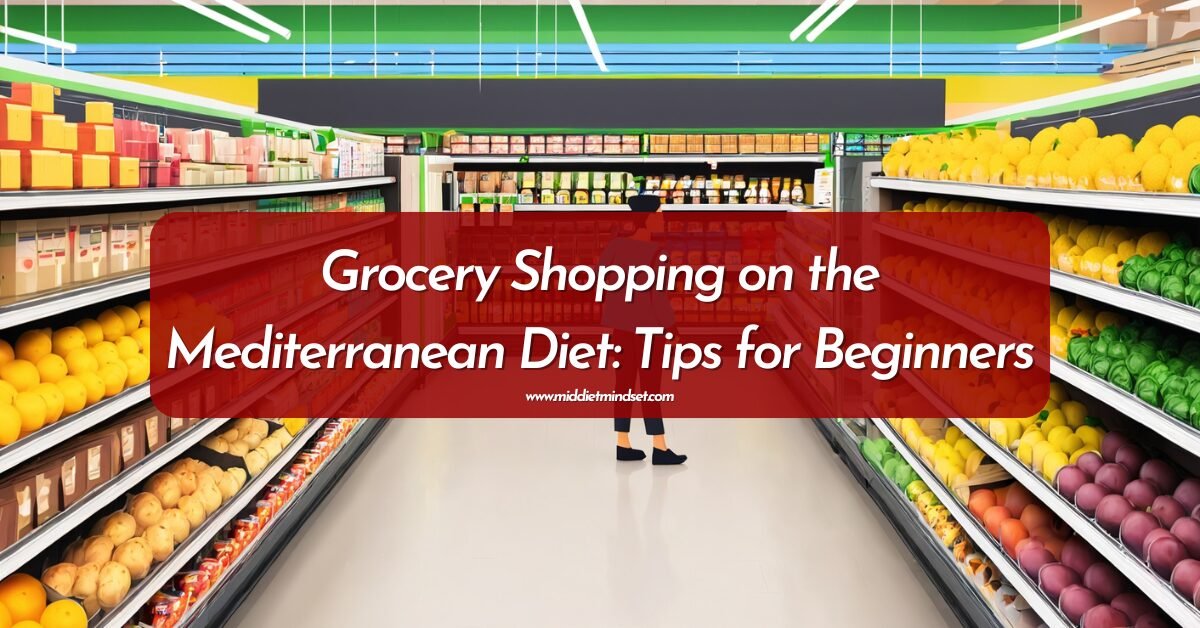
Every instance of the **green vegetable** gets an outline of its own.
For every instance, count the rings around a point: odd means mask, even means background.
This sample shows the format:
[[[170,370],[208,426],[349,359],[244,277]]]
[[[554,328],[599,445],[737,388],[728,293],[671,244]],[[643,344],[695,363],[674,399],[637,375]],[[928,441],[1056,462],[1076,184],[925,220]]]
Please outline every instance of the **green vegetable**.
[[[1068,358],[1068,362],[1072,364],[1077,364],[1080,357],[1085,351],[1090,351],[1090,345],[1092,341],[1090,338],[1082,337],[1076,337],[1069,340],[1067,350]]]
[[[1165,275],[1171,274],[1174,269],[1175,263],[1173,260],[1164,259],[1160,259],[1153,264],[1152,269],[1157,271]]]
[[[1172,358],[1166,361],[1166,364],[1171,373],[1182,376],[1190,365],[1187,361],[1181,358]]]
[[[1150,363],[1150,359],[1141,353],[1137,352],[1131,352],[1125,361],[1125,365],[1130,374],[1134,376],[1139,376],[1143,373],[1145,369]]]
[[[1187,277],[1193,269],[1185,260],[1180,259],[1175,262],[1170,274],[1182,279]]]
[[[1189,382],[1183,377],[1179,375],[1171,375],[1161,384],[1161,390],[1164,396],[1177,395],[1182,395],[1186,392]]]
[[[1121,363],[1115,363],[1110,367],[1107,377],[1109,382],[1114,386],[1127,392],[1133,392],[1134,386],[1134,379],[1127,366]]]
[[[1184,372],[1183,376],[1190,381],[1200,381],[1200,368],[1194,364],[1187,366]]]
[[[1187,282],[1189,285],[1194,284],[1200,284],[1200,264],[1196,264],[1192,271],[1189,274],[1187,278]],[[1192,250],[1200,251],[1200,247]]]
[[[1107,356],[1101,355],[1097,355],[1092,361],[1089,370],[1094,376],[1103,380],[1107,379],[1108,372],[1113,364],[1113,360]]]
[[[1142,378],[1137,381],[1135,387],[1135,395],[1142,401],[1147,404],[1157,407],[1161,405],[1162,399],[1159,388],[1158,383],[1152,379]]]
[[[1170,276],[1164,278],[1160,285],[1160,293],[1163,298],[1182,303],[1185,302],[1185,293],[1186,285],[1184,279],[1179,276]]]
[[[1191,266],[1200,266],[1200,248],[1193,247],[1187,250],[1185,257],[1185,259]]]
[[[1093,362],[1099,354],[1089,348],[1089,349],[1080,356],[1076,366],[1085,371],[1091,372],[1091,366]]]
[[[1189,398],[1195,399],[1200,398],[1200,381],[1191,381],[1185,393]]]
[[[1091,348],[1097,355],[1108,356],[1108,349],[1110,341],[1101,335],[1092,343]]]
[[[1144,379],[1148,379],[1154,381],[1156,385],[1161,385],[1171,374],[1170,370],[1164,362],[1160,361],[1154,361],[1145,368],[1139,375],[1139,382]]]
[[[1164,400],[1163,409],[1168,415],[1182,421],[1189,421],[1190,407],[1192,404],[1192,400],[1181,394],[1167,396]]]
[[[1137,289],[1143,292],[1159,295],[1160,286],[1163,274],[1157,270],[1150,270],[1141,274],[1138,279]]]
[[[1149,361],[1153,361],[1157,351],[1151,343],[1144,341],[1139,341],[1130,346],[1130,354],[1136,353],[1141,355]]]
[[[1186,304],[1192,307],[1200,307],[1200,284],[1190,284],[1185,290],[1185,300]]]
[[[1193,398],[1193,400],[1189,407],[1189,421],[1194,428],[1200,426],[1200,398]]]
[[[1132,265],[1127,262],[1119,273],[1119,282],[1122,287],[1132,290],[1137,290],[1138,280],[1143,271],[1142,269]]]
[[[1184,259],[1186,254],[1183,246],[1177,243],[1171,243],[1164,247],[1160,254],[1162,259],[1171,260],[1180,260]]]
[[[1115,341],[1109,344],[1107,352],[1107,356],[1115,360],[1119,360],[1123,361],[1129,354],[1129,349],[1127,345],[1119,341]]]

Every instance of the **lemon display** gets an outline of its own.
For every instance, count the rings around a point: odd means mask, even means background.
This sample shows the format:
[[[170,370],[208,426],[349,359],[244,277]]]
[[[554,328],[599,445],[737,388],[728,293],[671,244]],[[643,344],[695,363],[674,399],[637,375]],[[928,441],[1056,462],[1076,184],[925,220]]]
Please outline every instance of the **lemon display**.
[[[149,355],[150,339],[151,333],[149,327],[143,327],[134,331],[130,336],[138,345],[140,352],[145,355]]]

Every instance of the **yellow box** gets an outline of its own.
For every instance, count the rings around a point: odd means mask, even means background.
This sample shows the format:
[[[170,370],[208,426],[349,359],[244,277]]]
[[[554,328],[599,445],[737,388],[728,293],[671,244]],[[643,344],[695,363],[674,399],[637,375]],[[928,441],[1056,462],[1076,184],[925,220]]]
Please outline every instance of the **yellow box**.
[[[33,137],[34,146],[49,150],[62,150],[66,148],[65,126],[66,122],[63,115],[35,112],[32,117]]]
[[[110,160],[108,156],[83,154],[74,156],[74,188],[110,188]]]
[[[19,150],[5,149],[0,149],[0,190],[19,190],[21,187],[21,156]]]
[[[28,105],[35,112],[48,113],[52,114],[54,110],[54,99],[55,89],[50,85],[38,83],[13,83],[11,92],[13,100],[21,104]]]
[[[0,142],[28,143],[32,137],[32,130],[31,111],[30,107],[10,101],[0,101],[0,109],[3,109],[3,114],[0,118]]]
[[[85,122],[95,124],[112,125],[114,108],[112,102],[96,101],[85,102]]]
[[[110,158],[110,187],[133,188],[139,187],[139,160],[135,157],[120,157],[114,156]]]
[[[69,151],[74,151],[78,150],[78,123],[66,122],[63,127],[64,141],[64,150]]]
[[[22,187],[28,189],[70,189],[73,184],[73,162],[70,154],[51,150],[30,149],[22,151],[21,159],[22,179]]]

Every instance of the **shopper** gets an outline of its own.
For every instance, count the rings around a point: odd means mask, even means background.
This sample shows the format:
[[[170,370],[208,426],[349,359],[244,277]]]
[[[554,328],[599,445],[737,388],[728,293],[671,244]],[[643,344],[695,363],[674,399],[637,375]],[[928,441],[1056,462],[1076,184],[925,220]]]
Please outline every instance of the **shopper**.
[[[636,332],[639,327],[656,327],[665,329],[677,337],[674,314],[667,294],[661,291],[649,291],[636,294],[628,303],[622,295],[610,294],[604,301],[602,325],[613,329],[613,343],[621,347],[622,359],[618,360],[615,391],[619,394],[628,391],[657,394],[661,391],[661,371],[654,366],[661,363],[665,342],[660,334],[652,339],[650,368],[641,369],[642,339]],[[652,234],[663,230],[663,218],[660,212],[661,200],[656,196],[644,194],[630,198],[630,207],[637,219],[632,235],[613,239],[601,254],[601,265],[633,266],[638,265],[661,265],[662,249],[652,241]],[[653,437],[652,464],[657,465],[679,465],[688,457],[675,453],[667,447],[661,405],[658,401],[641,401],[646,433]],[[646,457],[643,451],[632,448],[629,437],[631,427],[632,401],[617,401],[614,409],[617,438],[617,459],[621,461],[640,461]]]

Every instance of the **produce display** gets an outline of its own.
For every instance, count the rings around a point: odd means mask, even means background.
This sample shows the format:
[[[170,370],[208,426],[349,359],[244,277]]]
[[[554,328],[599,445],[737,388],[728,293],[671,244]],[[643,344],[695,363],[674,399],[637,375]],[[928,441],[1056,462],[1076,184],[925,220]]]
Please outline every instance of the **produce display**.
[[[1088,117],[1082,117],[1057,127],[1046,126],[1032,138],[1014,137],[1003,131],[974,129],[917,136],[895,142],[882,162],[885,176],[970,183],[1081,190],[1182,193],[1198,191],[1191,175],[1200,161],[1200,116],[1186,115],[1170,126],[1161,123],[1150,128],[1136,141],[1122,133],[1100,137],[1096,123]]]
[[[1069,338],[1066,345],[1065,358],[1069,363],[1161,410],[1177,420],[1200,430],[1200,338],[1180,334],[1171,327],[1160,325],[1138,318],[1127,322],[1122,315],[1097,310],[1083,299],[1077,299],[1075,305],[1058,308],[1055,316],[1057,328],[1068,330]],[[1060,358],[1061,340],[1056,346],[1054,338],[1060,332],[1052,332],[1052,349]],[[1052,314],[1062,301],[1056,298],[1052,300]]]
[[[449,131],[441,137],[443,152],[455,155],[601,155],[730,154],[817,153],[829,150],[831,138],[830,133],[758,134],[607,134],[527,135],[471,135]],[[411,146],[415,143],[404,139],[404,145]],[[874,143],[877,148],[882,140],[878,140]]]
[[[0,445],[6,445],[130,387],[144,383],[149,377],[150,307],[148,302],[141,302],[133,307],[121,305],[102,311],[95,319],[82,319],[76,325],[57,329],[31,329],[21,334],[13,344],[0,339]]]
[[[269,425],[266,421],[246,418],[235,421],[229,429],[202,441],[202,445],[216,452],[241,458],[250,474],[255,476],[262,472],[269,462],[276,458],[306,423],[308,419],[284,419],[285,425],[269,433]]]
[[[960,525],[932,491],[903,460],[886,437],[860,441],[860,451],[876,470],[884,474],[902,491],[943,546],[949,550],[954,559],[991,607],[1014,628],[1035,627],[1041,623],[1037,615],[1011,585],[1000,576],[999,571],[992,562],[976,550]]]
[[[328,422],[316,438],[299,453],[291,465],[264,488],[258,499],[234,521],[193,561],[180,571],[164,589],[156,593],[140,614],[141,624],[154,628],[170,628],[177,625],[190,607],[219,585],[224,574],[259,537],[310,478],[342,444],[360,419],[341,419]],[[303,419],[288,419],[292,426],[303,427]]]

